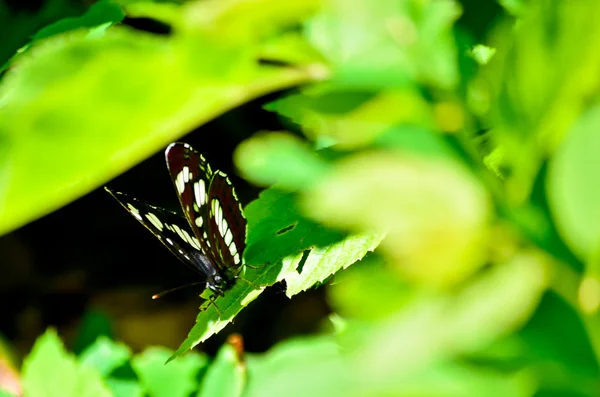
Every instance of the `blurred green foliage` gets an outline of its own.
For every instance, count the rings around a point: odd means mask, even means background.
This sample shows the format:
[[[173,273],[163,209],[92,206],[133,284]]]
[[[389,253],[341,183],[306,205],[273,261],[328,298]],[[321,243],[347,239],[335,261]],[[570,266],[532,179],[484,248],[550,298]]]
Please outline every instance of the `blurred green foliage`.
[[[0,86],[0,232],[6,232],[50,212],[96,188],[204,122],[254,97],[293,87],[266,106],[292,131],[264,131],[242,142],[233,155],[242,176],[267,189],[245,209],[248,228],[244,278],[214,306],[203,312],[177,352],[154,348],[135,355],[126,347],[102,337],[76,357],[66,352],[53,330],[41,337],[23,365],[20,382],[26,396],[190,396],[538,396],[596,396],[600,394],[600,189],[596,179],[600,149],[598,93],[600,70],[600,4],[594,0],[499,1],[504,8],[482,42],[475,43],[461,21],[461,6],[453,0],[317,1],[211,0],[194,2],[99,2],[85,14],[42,29],[8,64]],[[226,343],[213,361],[193,352],[168,362],[224,328],[263,288],[285,279],[288,297],[331,279],[325,288],[334,313],[320,335],[285,341],[263,355],[245,354],[239,343]],[[171,27],[170,34],[156,35],[119,24],[123,15],[153,18]],[[478,2],[464,2],[470,15],[477,12]]]

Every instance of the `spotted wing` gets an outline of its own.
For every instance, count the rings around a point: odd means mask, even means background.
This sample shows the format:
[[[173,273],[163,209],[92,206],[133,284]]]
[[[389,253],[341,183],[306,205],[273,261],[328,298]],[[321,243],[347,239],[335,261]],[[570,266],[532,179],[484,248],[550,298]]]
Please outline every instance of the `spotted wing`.
[[[209,205],[208,228],[208,235],[212,252],[213,258],[220,258],[217,262],[221,263],[224,267],[237,267],[241,265],[241,260],[243,252],[245,248],[246,224],[246,220],[243,215],[241,205],[235,193],[233,186],[224,173],[217,171],[214,175],[209,188],[208,195]]]
[[[176,142],[169,145],[165,152],[167,166],[178,195],[181,206],[194,234],[199,242],[202,252],[208,256],[212,255],[212,251],[210,247],[211,242],[209,238],[206,225],[208,221],[208,213],[207,209],[209,184],[214,174],[210,166],[201,154],[196,151],[188,144]]]
[[[145,204],[120,192],[115,192],[105,188],[123,207],[155,236],[179,259],[185,264],[206,277],[206,270],[200,267],[201,261],[196,260],[201,253],[201,246],[197,238],[189,232],[189,227],[185,218],[177,214],[167,210]]]

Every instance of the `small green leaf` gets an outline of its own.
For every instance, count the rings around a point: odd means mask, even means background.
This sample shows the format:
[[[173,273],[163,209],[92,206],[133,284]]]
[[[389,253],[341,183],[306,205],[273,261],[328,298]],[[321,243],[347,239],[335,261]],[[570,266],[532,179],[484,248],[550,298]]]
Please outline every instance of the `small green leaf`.
[[[100,337],[81,354],[80,359],[81,363],[95,369],[104,377],[108,376],[112,371],[124,364],[130,359],[132,354],[129,348],[125,344],[115,342],[106,337]]]
[[[600,187],[597,170],[600,169],[600,135],[598,131],[600,127],[600,106],[595,106],[583,115],[579,121],[575,124],[551,161],[547,177],[547,189],[549,202],[551,210],[561,236],[582,261],[591,262],[600,255]]]
[[[348,85],[387,89],[401,87],[418,82],[452,88],[458,81],[457,55],[451,28],[454,21],[460,14],[460,9],[455,1],[379,0],[376,7],[368,0],[353,1],[351,8],[344,0],[332,0],[308,23],[307,36],[309,40],[334,66],[333,80]]]
[[[26,396],[65,397],[75,397],[83,395],[93,397],[110,397],[111,393],[101,380],[100,374],[88,366],[79,364],[74,357],[66,352],[61,341],[54,330],[49,329],[46,333],[37,340],[32,351],[23,364],[23,388]]]
[[[492,58],[496,52],[497,49],[480,44],[473,47],[470,54],[480,65],[486,65]]]
[[[18,397],[18,395],[16,394],[14,394],[2,388],[0,388],[0,397]]]
[[[142,353],[133,358],[131,364],[138,377],[140,382],[147,394],[151,397],[186,397],[198,388],[198,383],[197,378],[199,371],[208,365],[208,361],[207,356],[191,353],[172,363],[165,365],[165,361],[172,355],[171,351],[165,348],[156,347],[147,349]]]
[[[361,259],[369,252],[373,251],[379,244],[384,237],[383,233],[368,233],[364,234],[350,236],[340,242],[332,244],[326,247],[321,247],[313,248],[303,259],[303,265],[301,273],[295,270],[288,273],[285,277],[287,287],[286,291],[286,295],[290,297],[308,289],[314,285],[320,283],[341,269],[344,269]]]
[[[111,0],[100,0],[90,6],[86,13],[81,16],[72,18],[65,18],[58,21],[41,29],[33,36],[32,41],[43,39],[54,35],[81,28],[89,28],[101,25],[110,24],[114,24],[120,22],[124,19],[125,15],[120,6]]]
[[[313,184],[327,170],[327,166],[307,145],[291,135],[282,133],[270,133],[256,136],[243,142],[237,147],[234,157],[236,165],[242,172],[243,177],[257,184],[270,186],[276,183],[279,188],[290,190],[302,190]]]
[[[375,93],[370,90],[352,90],[336,84],[323,85],[310,86],[299,93],[292,94],[267,105],[267,109],[275,111],[302,126],[303,133],[315,140],[326,138],[345,148],[356,148],[370,145],[372,142],[395,126],[404,124],[417,125],[434,128],[431,106],[417,89],[387,90]],[[393,113],[388,110],[397,109]]]
[[[239,354],[234,346],[230,344],[225,344],[220,349],[215,359],[211,364],[202,380],[200,391],[198,392],[197,397],[240,397],[243,391],[246,381],[246,370],[245,363],[240,360]]]
[[[78,355],[84,350],[95,342],[100,337],[112,338],[114,334],[112,327],[111,320],[107,314],[101,311],[88,308],[81,319],[77,336],[73,344],[72,350]]]
[[[113,378],[109,378],[105,380],[105,381],[113,393],[113,397],[144,397],[145,395],[143,388],[139,384],[136,380],[121,379]]]

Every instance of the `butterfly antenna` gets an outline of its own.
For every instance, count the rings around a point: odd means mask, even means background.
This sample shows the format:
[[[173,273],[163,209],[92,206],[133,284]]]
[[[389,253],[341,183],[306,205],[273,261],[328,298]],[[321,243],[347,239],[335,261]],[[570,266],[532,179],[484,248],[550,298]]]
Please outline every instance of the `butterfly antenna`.
[[[187,284],[170,289],[154,295],[153,294],[152,299],[158,299],[172,292],[180,290],[188,287],[207,283],[205,282],[196,282],[188,284]]]

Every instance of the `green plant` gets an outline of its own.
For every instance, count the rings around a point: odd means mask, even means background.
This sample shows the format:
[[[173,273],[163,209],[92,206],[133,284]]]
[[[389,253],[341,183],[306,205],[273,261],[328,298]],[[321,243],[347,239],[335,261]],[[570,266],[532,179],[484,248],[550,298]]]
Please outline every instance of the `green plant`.
[[[225,345],[211,365],[206,357],[188,354],[159,369],[139,364],[146,353],[135,357],[123,346],[104,340],[96,343],[77,361],[66,356],[52,332],[43,336],[23,367],[23,382],[30,396],[44,395],[35,385],[58,370],[47,363],[60,362],[73,381],[71,395],[111,395],[163,395],[149,383],[179,385],[182,395],[307,396],[596,396],[599,389],[600,325],[597,312],[600,305],[598,258],[600,192],[595,176],[600,150],[598,91],[600,29],[597,24],[600,6],[593,0],[504,1],[488,37],[477,43],[457,21],[462,9],[451,0],[316,1],[234,0],[190,2],[98,2],[108,11],[48,29],[26,49],[11,59],[0,89],[0,231],[7,232],[98,187],[193,128],[242,103],[264,94],[292,88],[267,105],[292,132],[264,131],[240,143],[233,157],[243,177],[268,189],[244,209],[249,222],[245,263],[270,266],[245,272],[244,278],[265,287],[285,279],[289,297],[336,277],[326,288],[334,314],[321,335],[283,342],[264,355],[244,355],[233,345]],[[218,303],[222,316],[212,309],[199,313],[195,326],[177,352],[152,353],[151,363],[178,356],[220,330],[261,291],[240,282]],[[172,27],[170,35],[158,36],[121,26],[119,9],[131,16],[154,18]],[[137,377],[118,379],[111,372],[129,361]],[[207,369],[201,382],[189,379]]]

